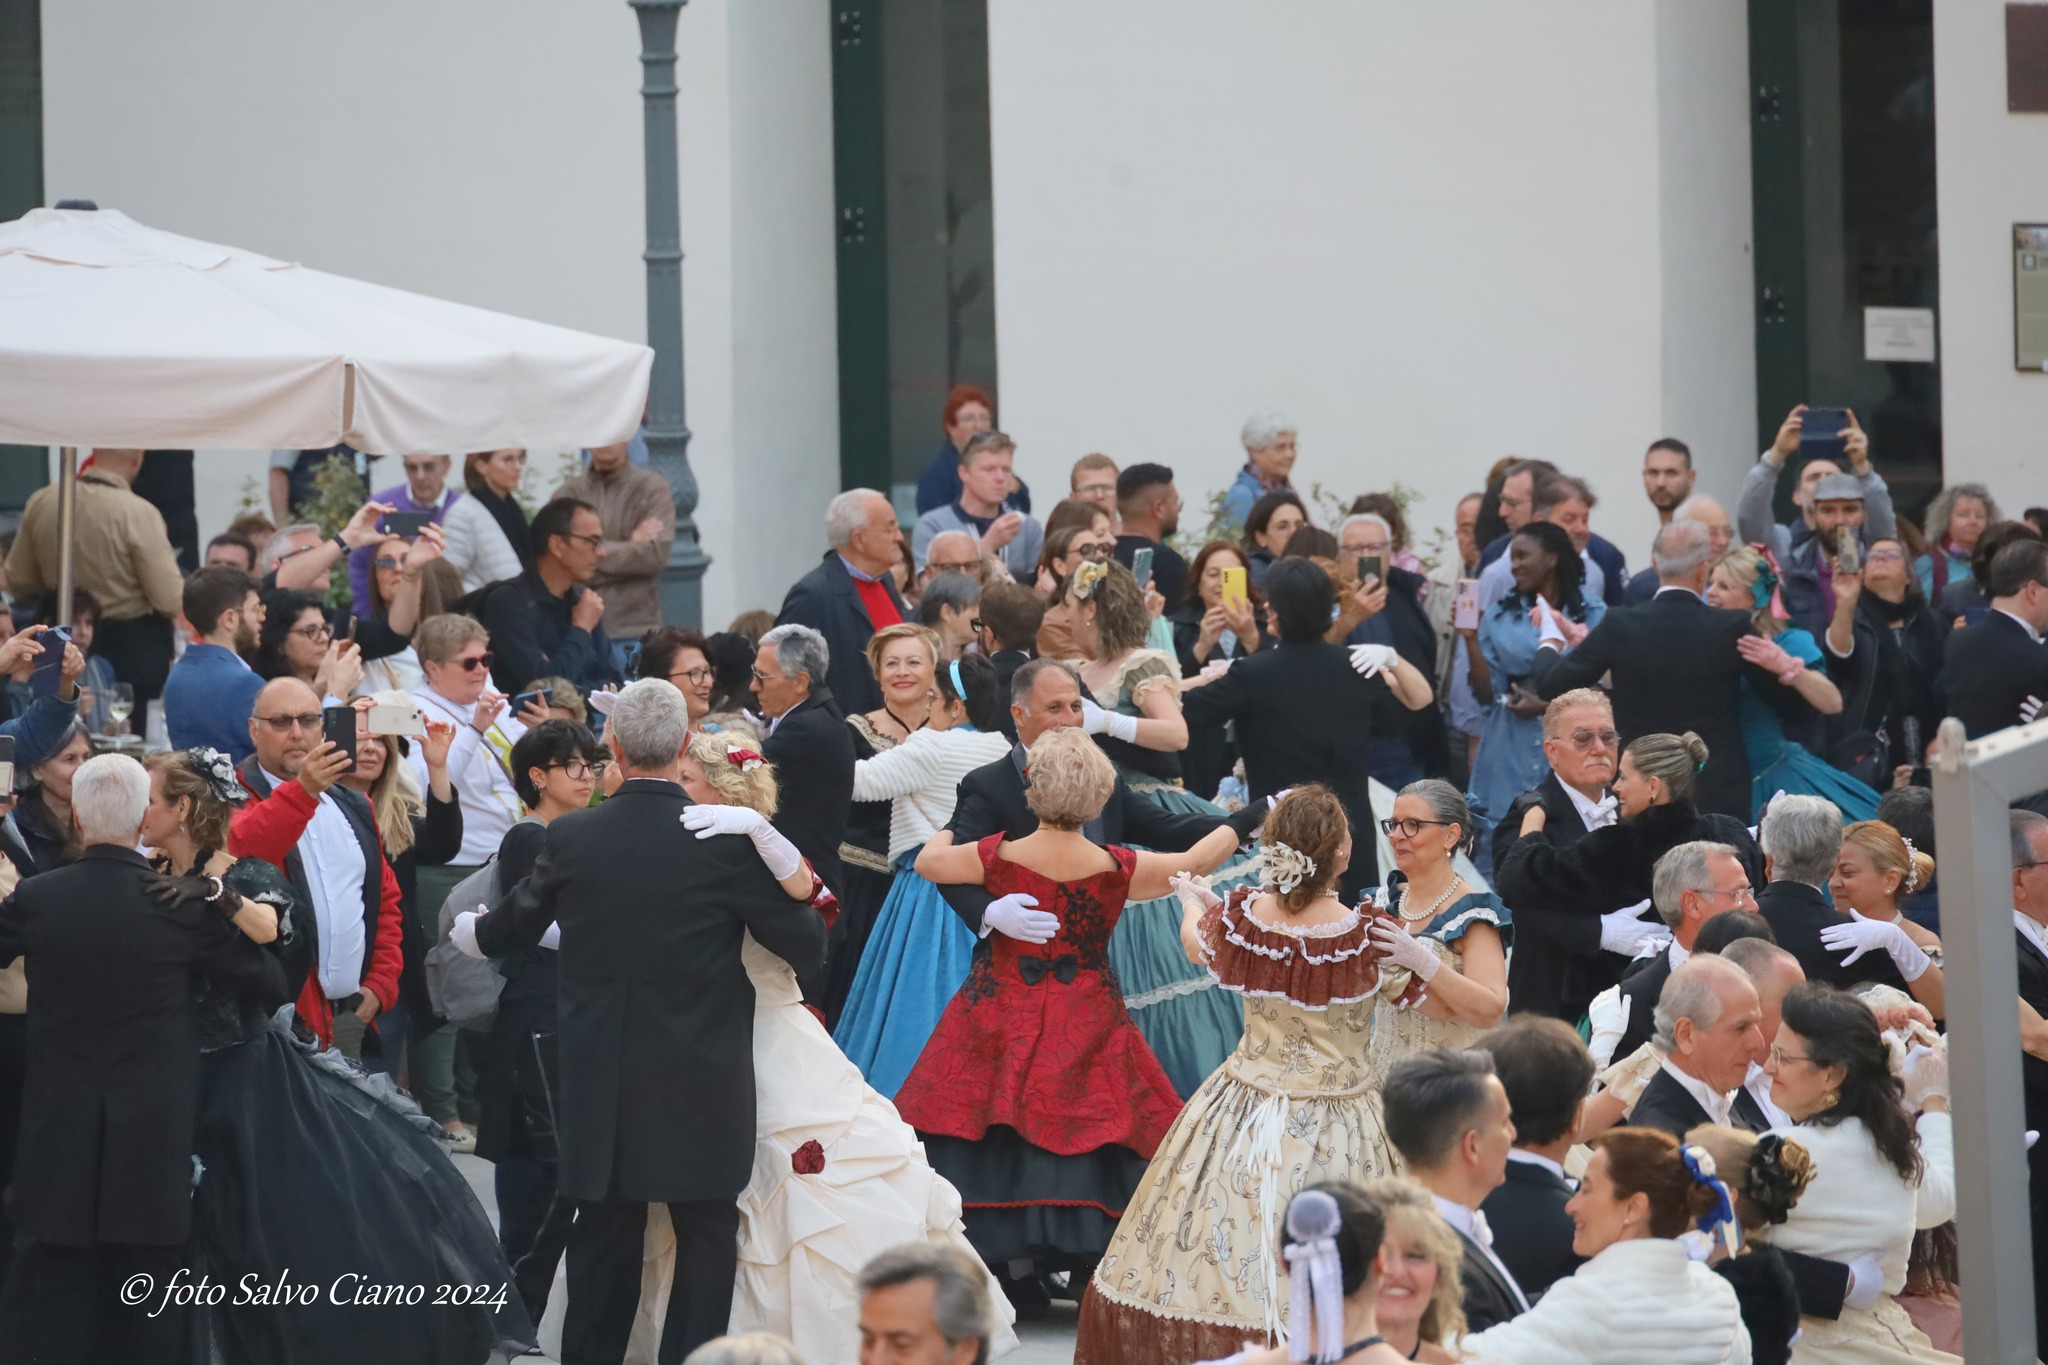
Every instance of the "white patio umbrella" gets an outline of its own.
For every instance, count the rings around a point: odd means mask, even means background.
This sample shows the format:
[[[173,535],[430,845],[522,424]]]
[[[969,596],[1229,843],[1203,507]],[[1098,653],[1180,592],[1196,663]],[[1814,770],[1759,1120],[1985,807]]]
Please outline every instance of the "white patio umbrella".
[[[63,446],[60,517],[64,525],[60,602],[70,599],[70,486],[77,448],[319,448],[342,443],[372,453],[459,452],[513,446],[572,448],[630,440],[642,417],[653,358],[647,347],[379,286],[146,227],[113,210],[39,209],[0,227],[0,443]]]

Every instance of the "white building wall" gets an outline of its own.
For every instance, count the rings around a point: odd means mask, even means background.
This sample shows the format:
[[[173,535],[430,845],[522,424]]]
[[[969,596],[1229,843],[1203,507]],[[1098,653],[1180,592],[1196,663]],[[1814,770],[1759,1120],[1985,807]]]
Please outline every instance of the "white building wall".
[[[109,1],[44,7],[45,174],[49,198],[87,197],[168,230],[229,242],[340,273],[614,336],[645,340],[640,52],[633,11],[614,0],[361,0],[330,7],[210,0],[197,7]],[[706,621],[721,626],[736,609],[769,601],[814,561],[823,537],[745,535],[743,515],[766,489],[797,501],[794,515],[815,525],[837,480],[828,9],[803,0],[698,0],[683,11],[679,36],[687,371],[692,460],[703,490],[696,521],[713,565],[705,582]],[[217,532],[260,457],[207,454],[202,460],[201,531]],[[761,401],[763,372],[774,374],[774,403]],[[554,453],[534,451],[535,465],[555,469]]]
[[[2021,373],[2014,368],[2013,223],[2048,223],[2048,115],[2008,113],[2006,106],[2004,7],[1975,0],[1934,0],[1937,202],[1940,239],[1940,341],[1944,461],[1948,482],[1982,481],[2013,517],[2026,506],[2048,502],[2042,486],[2048,455],[2048,373]]]
[[[1243,462],[1235,435],[1247,414],[1273,406],[1293,412],[1301,427],[1296,482],[1350,495],[1403,482],[1424,498],[1413,521],[1423,542],[1501,454],[1546,457],[1590,478],[1605,499],[1594,521],[1640,565],[1654,521],[1637,478],[1642,450],[1659,435],[1684,436],[1730,499],[1740,466],[1754,457],[1744,7],[1740,0],[1586,0],[1567,7],[1485,0],[1449,5],[1313,0],[1274,6],[1195,0],[1168,9],[1071,0],[991,0],[990,43],[1002,424],[1019,439],[1024,474],[1051,497],[1086,450],[1173,464],[1192,509]]]

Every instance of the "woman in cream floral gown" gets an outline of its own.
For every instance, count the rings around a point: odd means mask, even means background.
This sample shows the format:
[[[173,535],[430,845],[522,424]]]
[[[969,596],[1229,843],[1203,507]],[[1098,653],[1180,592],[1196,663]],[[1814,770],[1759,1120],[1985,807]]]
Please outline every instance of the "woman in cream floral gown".
[[[1401,1170],[1381,1124],[1378,1089],[1387,1069],[1414,1049],[1464,1045],[1502,1012],[1506,997],[1502,935],[1508,917],[1494,896],[1467,888],[1450,868],[1470,817],[1448,821],[1438,807],[1457,792],[1443,783],[1419,783],[1397,797],[1392,835],[1396,863],[1431,887],[1430,902],[1394,895],[1395,911],[1419,916],[1420,935],[1411,935],[1374,902],[1347,911],[1333,894],[1351,847],[1342,805],[1324,787],[1299,788],[1276,805],[1264,827],[1266,883],[1216,898],[1190,886],[1186,936],[1222,986],[1244,998],[1245,1032],[1235,1052],[1200,1088],[1162,1142],[1095,1273],[1081,1317],[1075,1365],[1170,1365],[1229,1357],[1249,1340],[1273,1340],[1286,1328],[1284,1268],[1274,1263],[1281,1216],[1292,1193],[1320,1181],[1362,1181]]]
[[[823,1365],[859,1359],[857,1274],[866,1261],[889,1246],[921,1241],[949,1244],[973,1255],[963,1231],[959,1195],[926,1163],[922,1146],[890,1102],[872,1089],[805,1006],[792,968],[748,938],[741,955],[755,990],[756,1157],[752,1177],[740,1197],[740,1248],[730,1332],[771,1332],[793,1342],[803,1360]],[[685,786],[697,803],[746,805],[767,815],[774,809],[774,775],[736,736],[694,733],[683,765]],[[664,1205],[650,1205],[640,1305],[626,1359],[635,1365],[654,1365],[667,1303],[676,1244]],[[989,1291],[998,1318],[990,1344],[992,1357],[1015,1347],[1014,1314],[991,1277]],[[543,1345],[559,1356],[560,1307],[567,1300],[559,1275],[542,1332]]]

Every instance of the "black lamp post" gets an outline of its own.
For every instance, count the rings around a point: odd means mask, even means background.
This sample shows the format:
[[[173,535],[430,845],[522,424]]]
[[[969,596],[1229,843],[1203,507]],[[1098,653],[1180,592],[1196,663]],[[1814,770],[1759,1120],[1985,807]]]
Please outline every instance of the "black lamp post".
[[[654,352],[645,435],[651,468],[670,484],[675,505],[676,533],[661,585],[662,615],[667,624],[696,627],[702,623],[701,578],[710,561],[700,547],[692,515],[698,500],[698,487],[688,461],[689,432],[685,419],[684,364],[675,69],[675,41],[683,0],[628,0],[638,19],[642,41],[646,224],[647,340]]]

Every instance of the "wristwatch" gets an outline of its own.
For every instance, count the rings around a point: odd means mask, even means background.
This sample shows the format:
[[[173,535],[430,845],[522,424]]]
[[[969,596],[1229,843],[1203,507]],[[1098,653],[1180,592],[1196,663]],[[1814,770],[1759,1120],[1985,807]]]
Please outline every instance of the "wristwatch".
[[[333,542],[344,557],[352,554],[352,549],[346,541],[341,533],[337,532],[332,538]]]

